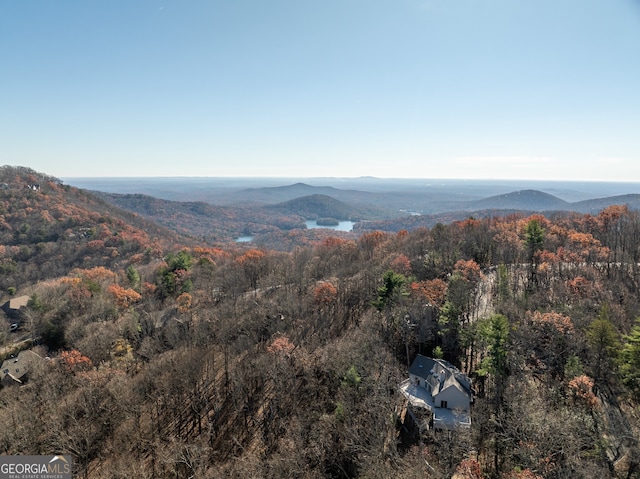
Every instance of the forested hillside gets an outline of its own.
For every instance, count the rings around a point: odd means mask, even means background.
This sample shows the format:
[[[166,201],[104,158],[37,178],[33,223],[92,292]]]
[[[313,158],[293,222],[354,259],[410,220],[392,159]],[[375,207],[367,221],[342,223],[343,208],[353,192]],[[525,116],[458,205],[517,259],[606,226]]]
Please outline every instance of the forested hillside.
[[[297,198],[289,201],[268,206],[266,208],[273,211],[281,211],[296,214],[308,219],[312,219],[332,217],[341,220],[357,220],[362,214],[359,210],[329,196],[316,194]]]
[[[367,232],[354,239],[327,237],[318,245],[293,247],[291,253],[237,246],[225,247],[190,243],[132,215],[127,216],[86,193],[29,170],[4,167],[0,285],[5,301],[18,294],[31,296],[18,331],[9,332],[9,321],[3,321],[0,336],[4,358],[28,347],[49,360],[34,361],[23,384],[4,384],[0,392],[0,454],[69,454],[74,456],[79,477],[102,478],[287,478],[417,478],[422,477],[495,478],[640,477],[639,418],[640,380],[640,215],[624,207],[612,206],[596,216],[574,215],[553,219],[538,215],[472,219],[395,233]],[[471,430],[415,432],[402,424],[406,403],[397,386],[408,374],[408,365],[417,353],[444,357],[472,378],[475,390]]]
[[[279,214],[271,211],[267,212],[260,208],[246,208],[215,206],[202,202],[179,202],[164,200],[144,195],[134,194],[120,195],[116,194],[98,193],[100,197],[111,203],[159,222],[168,227],[183,234],[203,238],[210,241],[226,241],[245,234],[264,234],[305,227],[304,218],[294,214]]]
[[[0,286],[2,290],[43,279],[59,277],[75,267],[105,266],[116,269],[132,262],[146,262],[163,257],[161,251],[170,244],[189,243],[188,239],[156,224],[142,219],[136,215],[114,207],[85,191],[63,185],[59,180],[26,168],[0,166]]]

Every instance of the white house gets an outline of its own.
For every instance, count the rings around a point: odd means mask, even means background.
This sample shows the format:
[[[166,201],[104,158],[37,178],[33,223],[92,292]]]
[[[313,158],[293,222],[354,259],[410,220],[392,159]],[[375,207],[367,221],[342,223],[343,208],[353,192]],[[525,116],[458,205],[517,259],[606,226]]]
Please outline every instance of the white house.
[[[446,361],[419,355],[414,359],[409,371],[409,378],[400,384],[400,389],[407,399],[412,409],[427,410],[433,414],[433,427],[437,429],[446,429],[469,428],[471,424],[470,407],[473,400],[471,384],[471,380],[454,366]]]

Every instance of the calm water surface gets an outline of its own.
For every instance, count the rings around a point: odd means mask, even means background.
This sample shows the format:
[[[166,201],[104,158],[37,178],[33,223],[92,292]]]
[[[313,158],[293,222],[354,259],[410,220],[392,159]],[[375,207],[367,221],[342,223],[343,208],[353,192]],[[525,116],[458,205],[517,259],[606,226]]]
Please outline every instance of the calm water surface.
[[[355,222],[351,221],[340,221],[338,225],[334,226],[319,226],[315,220],[306,220],[306,225],[308,229],[322,228],[326,228],[331,229],[338,231],[343,231],[348,232],[352,231]]]

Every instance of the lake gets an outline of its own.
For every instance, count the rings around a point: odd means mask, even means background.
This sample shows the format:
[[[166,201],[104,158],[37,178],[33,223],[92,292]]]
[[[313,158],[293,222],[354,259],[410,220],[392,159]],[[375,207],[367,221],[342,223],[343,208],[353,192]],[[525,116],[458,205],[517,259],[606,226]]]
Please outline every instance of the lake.
[[[351,221],[340,221],[338,225],[334,226],[318,226],[316,220],[306,220],[306,227],[309,229],[323,228],[332,229],[338,231],[343,231],[348,232],[352,231],[355,222]]]
[[[334,226],[318,226],[316,220],[306,220],[306,225],[307,229],[314,229],[321,228],[332,229],[332,230],[348,232],[352,231],[355,222],[351,221],[340,221],[338,225]],[[254,236],[250,235],[243,235],[235,239],[235,242],[240,243],[244,243],[253,241]]]

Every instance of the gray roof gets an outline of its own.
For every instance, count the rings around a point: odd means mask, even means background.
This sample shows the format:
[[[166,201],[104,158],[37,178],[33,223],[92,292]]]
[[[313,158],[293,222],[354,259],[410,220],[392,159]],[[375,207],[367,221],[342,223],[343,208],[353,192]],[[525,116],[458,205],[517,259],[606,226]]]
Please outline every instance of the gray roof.
[[[412,364],[409,370],[410,374],[423,378],[432,385],[434,395],[441,391],[453,386],[472,398],[471,380],[450,363],[444,360],[431,358],[421,355],[417,355]],[[433,370],[437,375],[432,374]]]
[[[18,380],[27,374],[30,368],[34,363],[34,362],[42,359],[39,355],[34,352],[29,350],[19,352],[18,357],[10,358],[4,361],[0,367],[0,381],[8,375],[14,379]]]
[[[417,355],[410,367],[409,373],[427,380],[436,360],[422,355]]]

